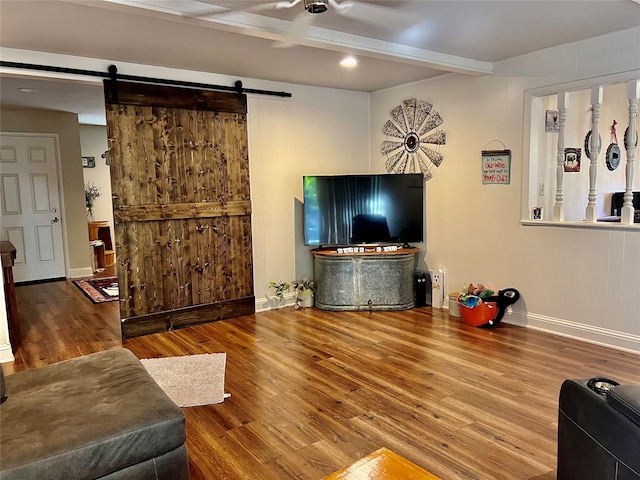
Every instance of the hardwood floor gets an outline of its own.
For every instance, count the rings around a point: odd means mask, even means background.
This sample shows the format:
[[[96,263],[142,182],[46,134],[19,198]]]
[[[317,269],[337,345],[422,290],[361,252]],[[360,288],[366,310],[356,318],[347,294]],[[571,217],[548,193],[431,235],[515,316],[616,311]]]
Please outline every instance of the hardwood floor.
[[[125,346],[140,358],[219,352],[227,352],[226,391],[232,394],[223,404],[183,409],[186,416],[191,479],[319,479],[384,446],[443,479],[554,479],[556,462],[557,398],[563,379],[604,375],[622,382],[640,383],[640,356],[505,324],[491,331],[465,326],[442,310],[423,308],[402,312],[328,312],[315,309],[281,309],[180,330],[121,341],[117,303],[92,305],[73,284],[64,281],[16,288],[24,341],[16,354],[15,370],[19,371],[100,350]]]

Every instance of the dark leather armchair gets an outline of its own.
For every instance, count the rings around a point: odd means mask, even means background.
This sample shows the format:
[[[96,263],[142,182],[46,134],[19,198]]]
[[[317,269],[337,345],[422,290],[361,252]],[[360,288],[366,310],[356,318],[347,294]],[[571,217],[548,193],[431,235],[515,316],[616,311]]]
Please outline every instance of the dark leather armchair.
[[[610,387],[600,379],[583,379],[581,380],[566,380],[561,387],[559,402],[558,441],[558,457],[557,480],[640,480],[640,385],[619,385]]]
[[[44,479],[53,480],[85,480],[99,478],[103,480],[189,480],[189,472],[184,414],[156,383],[138,359],[128,349],[116,348],[9,375],[5,379],[6,392],[0,391],[5,400],[0,406],[0,480]]]

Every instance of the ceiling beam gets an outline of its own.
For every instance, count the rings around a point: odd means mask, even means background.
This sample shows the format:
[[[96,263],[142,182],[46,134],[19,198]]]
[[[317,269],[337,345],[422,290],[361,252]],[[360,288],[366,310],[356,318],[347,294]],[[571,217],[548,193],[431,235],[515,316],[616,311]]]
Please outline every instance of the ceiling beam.
[[[272,41],[286,43],[291,41],[288,35],[292,22],[271,17],[240,11],[223,14],[215,13],[201,17],[199,12],[211,12],[212,5],[197,1],[139,0],[106,0],[98,3],[93,0],[64,0],[72,3],[76,3],[126,12],[226,31]],[[296,39],[295,44],[310,47],[339,52],[456,73],[479,76],[494,74],[493,63],[398,44],[314,26],[310,26],[302,38]]]
[[[474,75],[488,75],[493,73],[493,63],[476,60],[374,39],[314,26],[310,26],[302,38],[296,39],[295,43],[300,45],[334,51],[364,56],[450,72]],[[240,12],[225,16],[212,16],[199,19],[209,23],[216,24],[218,29],[271,40],[275,42],[286,42],[290,40],[287,36],[291,22],[253,14]]]

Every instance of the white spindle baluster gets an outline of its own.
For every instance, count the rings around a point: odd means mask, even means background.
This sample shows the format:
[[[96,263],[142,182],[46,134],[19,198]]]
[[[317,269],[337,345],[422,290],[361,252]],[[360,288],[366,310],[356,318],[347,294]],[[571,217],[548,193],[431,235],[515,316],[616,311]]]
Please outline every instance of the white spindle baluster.
[[[629,116],[629,126],[627,130],[625,139],[627,160],[626,165],[625,189],[623,205],[621,215],[621,223],[631,225],[634,221],[633,193],[632,189],[633,185],[634,165],[637,135],[637,125],[638,103],[640,95],[640,80],[636,79],[628,82]]]
[[[590,140],[590,154],[589,177],[589,182],[588,203],[586,209],[586,221],[595,223],[597,219],[596,194],[597,165],[598,149],[600,142],[599,127],[600,107],[602,103],[603,91],[603,86],[597,86],[592,88],[591,100],[592,106],[592,126]]]
[[[563,188],[564,162],[565,133],[566,121],[566,107],[568,96],[568,92],[560,92],[558,96],[559,122],[559,131],[557,145],[556,185],[555,203],[553,211],[553,221],[564,221]]]

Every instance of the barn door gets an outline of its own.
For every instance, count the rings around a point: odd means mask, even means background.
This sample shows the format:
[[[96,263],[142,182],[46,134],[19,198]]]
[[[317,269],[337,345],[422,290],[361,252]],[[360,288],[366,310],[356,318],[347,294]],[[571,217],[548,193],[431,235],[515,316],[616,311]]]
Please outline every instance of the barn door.
[[[105,81],[105,90],[115,230],[115,237],[122,329],[124,338],[169,330],[254,313],[254,307],[250,198],[245,95],[118,82]]]

